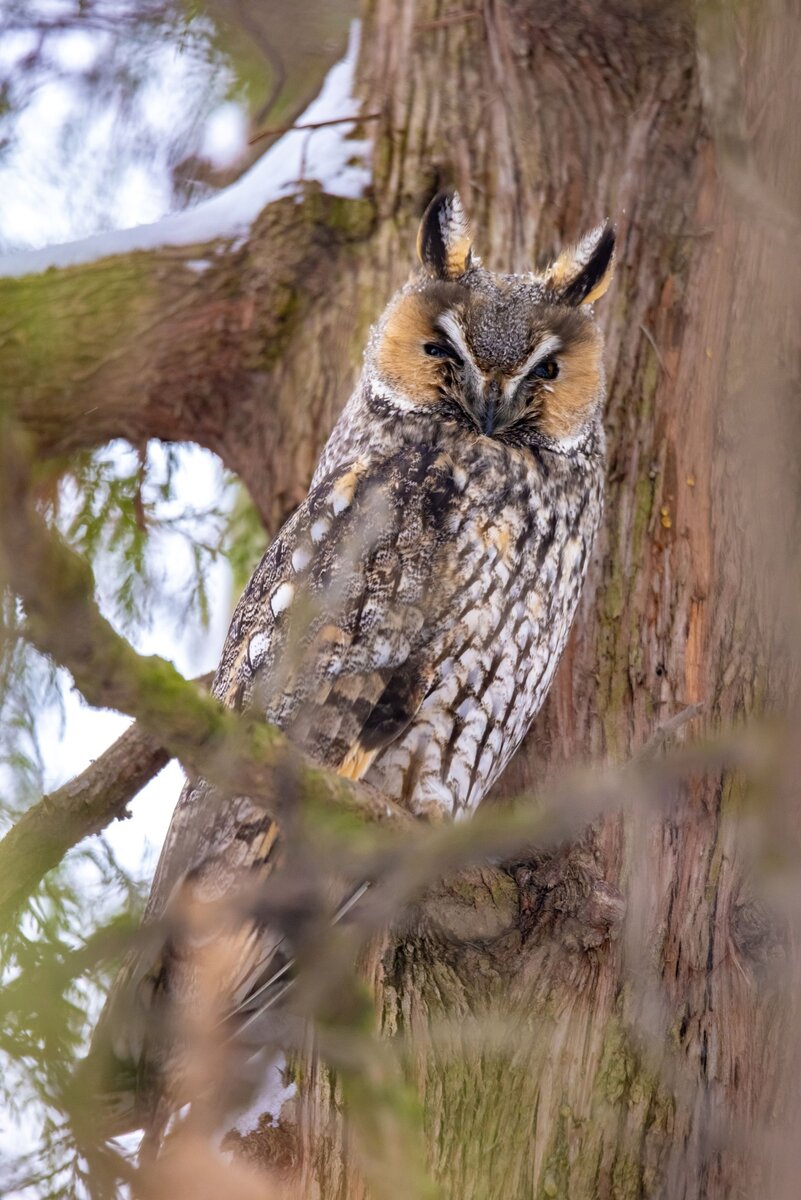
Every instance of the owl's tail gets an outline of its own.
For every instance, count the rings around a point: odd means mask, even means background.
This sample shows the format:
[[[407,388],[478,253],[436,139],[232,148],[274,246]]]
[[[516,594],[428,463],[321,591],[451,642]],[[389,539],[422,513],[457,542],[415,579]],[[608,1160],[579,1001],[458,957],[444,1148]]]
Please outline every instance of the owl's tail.
[[[140,948],[125,962],[97,1026],[90,1051],[77,1070],[64,1097],[77,1143],[89,1160],[102,1142],[141,1129],[145,1132],[142,1154],[155,1154],[174,1115],[219,1078],[221,1091],[226,1089],[228,1076],[240,1074],[244,1063],[266,1044],[282,1050],[281,1037],[289,1029],[278,1016],[283,1001],[296,983],[296,961],[286,935],[260,923],[233,932],[205,924],[169,937],[153,938],[155,952]],[[338,906],[330,920],[334,926],[345,920],[371,885],[367,881],[354,888]]]
[[[240,1035],[280,1002],[295,983],[293,972],[297,962],[293,957],[287,957],[282,963],[268,978],[258,982],[226,1015],[221,1022],[227,1024],[235,1023],[235,1030],[231,1036],[236,1038]],[[332,918],[331,925],[337,925],[342,921],[365,894],[371,885],[369,881],[359,885],[339,907]]]

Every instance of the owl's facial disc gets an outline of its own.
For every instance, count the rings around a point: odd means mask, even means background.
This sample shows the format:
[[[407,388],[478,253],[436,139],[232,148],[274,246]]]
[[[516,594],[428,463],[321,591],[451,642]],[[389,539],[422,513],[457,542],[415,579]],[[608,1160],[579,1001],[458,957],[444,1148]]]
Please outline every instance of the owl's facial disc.
[[[521,298],[511,289],[474,292],[466,284],[437,282],[424,289],[402,294],[387,314],[377,347],[376,362],[382,379],[407,408],[423,408],[457,420],[477,434],[520,445],[542,440],[570,443],[580,434],[601,395],[601,340],[595,324],[586,313],[548,302],[541,295],[534,304],[529,287]]]
[[[610,224],[599,225],[572,247],[565,249],[543,275],[501,275],[485,270],[473,253],[470,226],[457,193],[441,192],[431,201],[422,219],[417,244],[421,271],[416,280],[393,300],[380,326],[373,352],[380,390],[401,411],[421,409],[463,425],[467,431],[519,446],[538,444],[567,449],[580,439],[602,401],[601,338],[589,306],[606,292],[613,275],[615,236]]]
[[[440,315],[459,301],[461,289],[452,284],[434,284],[423,291],[403,294],[393,303],[384,321],[376,351],[376,363],[380,376],[393,392],[413,406],[437,405],[443,398],[443,389],[456,386],[458,377],[465,367],[464,359],[439,322]]]

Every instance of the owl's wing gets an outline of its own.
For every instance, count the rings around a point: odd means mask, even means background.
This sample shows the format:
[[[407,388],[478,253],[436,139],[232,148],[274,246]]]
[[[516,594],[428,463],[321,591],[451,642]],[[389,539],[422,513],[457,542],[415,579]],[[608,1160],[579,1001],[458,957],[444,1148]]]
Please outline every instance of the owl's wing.
[[[448,542],[444,516],[454,489],[450,460],[433,450],[409,450],[391,459],[369,465],[358,462],[333,474],[316,487],[278,536],[257,569],[235,613],[213,692],[229,706],[254,708],[283,729],[314,758],[357,780],[373,756],[409,722],[426,689],[426,653],[448,589],[442,550]]]
[[[314,758],[354,780],[362,777],[377,753],[407,727],[426,694],[435,668],[433,646],[449,617],[455,576],[449,558],[448,512],[455,491],[453,463],[435,449],[410,448],[387,461],[352,463],[318,484],[271,544],[237,606],[212,690],[230,708],[257,710]],[[279,831],[264,811],[244,797],[224,798],[203,780],[186,785],[175,813],[156,874],[146,917],[153,922],[171,905],[217,899],[252,871],[270,872],[281,854]],[[138,1078],[148,1042],[150,1055],[162,1059],[167,1048],[158,1044],[154,1011],[167,995],[188,997],[194,979],[181,982],[180,949],[167,942],[153,954],[139,954],[127,962],[112,998],[106,1020],[115,1060],[135,1063]],[[238,950],[236,973],[226,983],[232,1007],[241,1013],[255,992],[263,1005],[265,987],[281,969],[282,938],[262,926],[244,931]]]

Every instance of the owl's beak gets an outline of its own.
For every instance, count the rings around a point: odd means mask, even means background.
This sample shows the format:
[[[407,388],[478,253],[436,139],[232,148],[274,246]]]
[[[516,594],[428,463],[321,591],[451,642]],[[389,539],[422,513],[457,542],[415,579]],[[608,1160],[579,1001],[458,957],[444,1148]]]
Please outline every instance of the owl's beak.
[[[482,431],[484,435],[489,436],[493,433],[496,425],[498,409],[501,393],[500,385],[497,380],[491,380],[487,386],[484,399],[484,409],[482,421]]]

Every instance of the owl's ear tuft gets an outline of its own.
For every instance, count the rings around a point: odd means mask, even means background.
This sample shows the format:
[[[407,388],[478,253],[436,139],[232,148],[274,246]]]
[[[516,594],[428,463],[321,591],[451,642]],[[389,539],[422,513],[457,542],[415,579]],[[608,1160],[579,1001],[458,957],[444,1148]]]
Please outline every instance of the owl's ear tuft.
[[[423,215],[417,236],[417,251],[422,266],[437,278],[448,280],[456,279],[468,270],[472,261],[472,241],[470,228],[458,192],[440,192],[433,199]]]
[[[559,302],[573,306],[592,303],[607,291],[614,273],[615,232],[611,224],[605,223],[598,226],[583,237],[577,245],[564,250],[546,273],[546,286],[555,293]]]

